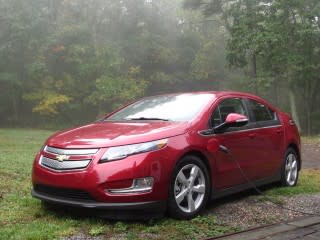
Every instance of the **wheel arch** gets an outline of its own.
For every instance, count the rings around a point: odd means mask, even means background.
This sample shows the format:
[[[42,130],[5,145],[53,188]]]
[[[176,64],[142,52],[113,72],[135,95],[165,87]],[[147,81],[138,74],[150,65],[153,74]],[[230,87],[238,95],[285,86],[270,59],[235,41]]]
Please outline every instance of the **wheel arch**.
[[[212,184],[211,167],[208,159],[201,151],[195,150],[190,150],[186,152],[179,158],[179,159],[176,164],[178,164],[180,160],[187,156],[195,156],[199,158],[204,164],[206,167],[208,171],[210,183],[211,186]]]

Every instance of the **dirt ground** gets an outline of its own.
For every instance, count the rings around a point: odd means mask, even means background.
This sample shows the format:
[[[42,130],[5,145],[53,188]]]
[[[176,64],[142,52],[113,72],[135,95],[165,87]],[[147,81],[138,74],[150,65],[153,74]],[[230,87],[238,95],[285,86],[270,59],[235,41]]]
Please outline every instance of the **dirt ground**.
[[[320,143],[303,143],[302,146],[302,168],[313,168],[320,169]]]

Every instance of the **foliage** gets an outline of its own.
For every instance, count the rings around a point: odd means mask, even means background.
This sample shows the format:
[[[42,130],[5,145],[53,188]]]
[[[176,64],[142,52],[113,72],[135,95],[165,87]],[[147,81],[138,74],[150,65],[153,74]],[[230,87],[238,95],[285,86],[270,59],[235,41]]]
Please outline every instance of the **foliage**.
[[[320,43],[320,6],[318,0],[294,0],[268,0],[264,1],[254,0],[235,1],[229,0],[212,0],[208,1],[184,0],[185,7],[202,10],[205,16],[219,16],[223,22],[230,35],[227,44],[227,60],[230,66],[243,69],[247,77],[250,87],[258,94],[263,95],[271,90],[270,94],[274,102],[279,106],[283,94],[290,101],[292,114],[298,124],[300,122],[298,116],[302,114],[303,128],[307,134],[311,134],[317,125],[314,121],[320,110],[314,103],[319,99],[320,81],[319,75],[320,69],[319,47]],[[296,113],[296,107],[301,111]],[[293,92],[296,96],[292,98]]]
[[[37,101],[38,103],[37,105],[33,107],[32,111],[40,113],[42,115],[53,115],[58,113],[57,109],[58,105],[62,104],[69,103],[70,99],[69,97],[64,95],[51,92],[42,91],[42,92],[33,93],[31,94],[25,95],[25,99],[28,100]]]
[[[209,82],[216,90],[220,90],[221,86],[228,76],[225,66],[226,65],[224,47],[223,47],[224,38],[222,37],[214,40],[208,41],[206,38],[203,42],[192,63],[191,68],[191,72],[194,79],[203,84],[203,82]]]
[[[100,0],[95,1],[75,0],[66,1],[58,0],[0,0],[0,126],[26,126],[78,124],[92,120],[100,113],[109,112],[119,105],[138,97],[162,93],[201,90],[238,90],[253,92],[266,98],[286,111],[298,109],[296,116],[301,116],[302,128],[308,133],[320,131],[320,126],[317,120],[320,113],[320,107],[316,103],[319,99],[320,82],[319,77],[320,66],[319,61],[319,8],[318,0],[267,0],[263,1],[251,0],[238,1],[230,0],[126,0],[122,1]],[[186,10],[182,5],[193,10],[200,8],[201,12]],[[292,95],[296,106],[292,108]]]
[[[48,125],[56,124],[85,122],[104,112],[109,112],[121,104],[142,96],[171,91],[191,90],[197,85],[192,83],[190,71],[200,45],[200,37],[204,32],[204,27],[181,24],[199,17],[181,9],[181,0],[171,1],[167,0],[155,1],[133,0],[118,1],[104,0],[94,1],[74,0],[70,1],[14,0],[1,0],[0,8],[0,125],[27,125],[36,126],[44,122]],[[210,82],[209,77],[205,81]]]
[[[305,106],[304,110],[307,116],[306,123],[306,129],[308,134],[312,132],[311,125],[311,114],[314,109],[313,102],[317,99],[316,94],[319,90],[320,86],[319,81],[320,62],[319,55],[320,33],[319,21],[320,7],[317,1],[292,1],[276,0],[262,5],[260,1],[250,1],[246,2],[246,8],[239,10],[232,9],[238,14],[234,18],[234,24],[231,29],[231,37],[228,43],[229,54],[227,55],[230,64],[234,66],[243,67],[247,65],[251,60],[256,67],[256,81],[263,79],[269,81],[273,84],[283,80],[291,91],[298,89],[302,90],[302,100]],[[245,63],[242,61],[250,59]],[[250,57],[254,57],[253,61]]]
[[[112,106],[113,109],[119,107],[119,103],[127,102],[137,98],[143,96],[145,90],[147,86],[147,82],[143,80],[136,79],[129,77],[128,78],[124,77],[111,77],[107,75],[103,75],[101,78],[97,79],[95,85],[96,89],[88,99],[94,104],[103,103],[107,103]]]

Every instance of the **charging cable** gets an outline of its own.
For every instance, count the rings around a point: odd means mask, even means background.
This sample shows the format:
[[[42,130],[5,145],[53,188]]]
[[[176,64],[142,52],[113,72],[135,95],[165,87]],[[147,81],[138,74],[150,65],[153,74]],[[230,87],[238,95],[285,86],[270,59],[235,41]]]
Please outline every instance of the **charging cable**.
[[[274,200],[267,196],[259,189],[258,188],[254,182],[249,179],[241,167],[238,161],[234,157],[231,153],[229,149],[225,146],[221,145],[219,145],[219,148],[220,150],[228,155],[232,161],[236,163],[238,169],[240,170],[241,174],[247,182],[248,183],[254,188],[257,193],[263,196],[264,196],[265,199],[276,206],[283,209],[307,215],[316,216],[320,216],[320,213],[310,213],[286,207],[274,201]]]

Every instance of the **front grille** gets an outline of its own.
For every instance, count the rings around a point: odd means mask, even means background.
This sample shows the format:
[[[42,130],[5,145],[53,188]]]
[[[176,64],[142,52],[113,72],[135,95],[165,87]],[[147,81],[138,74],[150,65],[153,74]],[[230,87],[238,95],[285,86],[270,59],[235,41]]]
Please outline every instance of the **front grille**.
[[[90,162],[90,160],[89,159],[81,160],[68,160],[60,161],[42,156],[40,158],[40,165],[55,170],[77,170],[86,168]]]
[[[43,155],[40,157],[39,164],[44,167],[50,169],[54,171],[64,171],[81,170],[86,168],[90,163],[94,156],[98,151],[100,149],[67,149],[57,148],[49,146],[45,146],[43,150]]]
[[[91,196],[90,194],[82,190],[74,189],[62,188],[52,187],[50,186],[37,184],[34,187],[35,192],[46,195],[50,197],[62,198],[67,200],[71,200],[90,201],[95,201]]]

